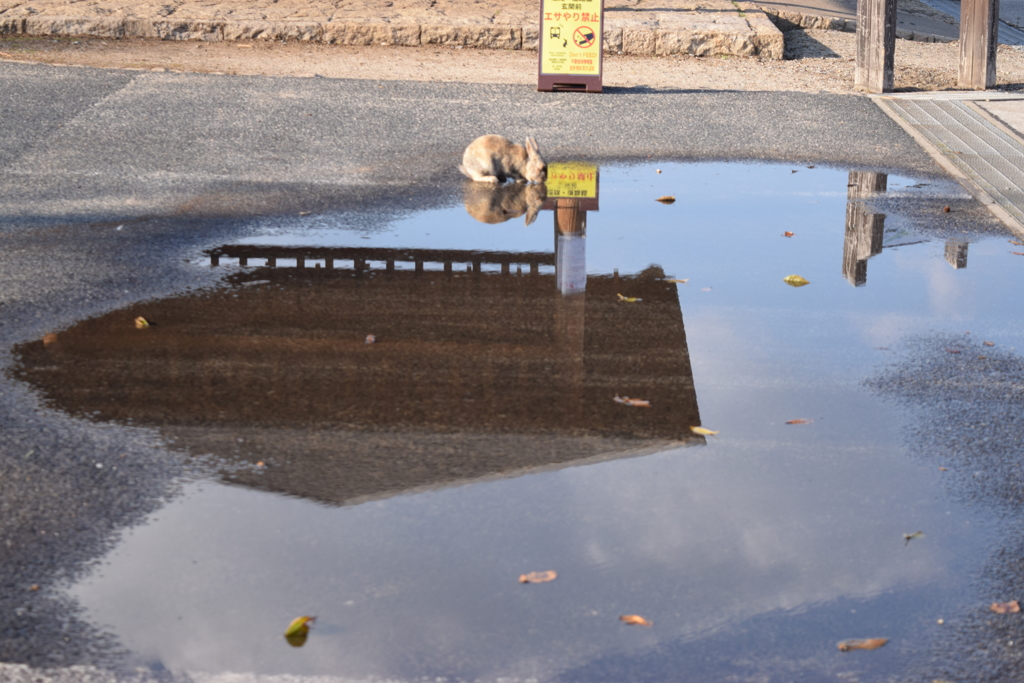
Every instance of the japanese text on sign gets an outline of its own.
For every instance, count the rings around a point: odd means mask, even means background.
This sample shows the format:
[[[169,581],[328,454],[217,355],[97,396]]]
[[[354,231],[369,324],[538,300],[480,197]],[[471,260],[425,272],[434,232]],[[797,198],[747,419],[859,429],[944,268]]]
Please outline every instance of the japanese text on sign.
[[[546,185],[548,198],[593,198],[597,196],[597,166],[579,163],[549,163]]]
[[[600,0],[576,0],[569,2],[558,0],[543,0],[541,26],[542,42],[541,74],[582,75],[599,75],[601,51],[601,20],[602,4]]]

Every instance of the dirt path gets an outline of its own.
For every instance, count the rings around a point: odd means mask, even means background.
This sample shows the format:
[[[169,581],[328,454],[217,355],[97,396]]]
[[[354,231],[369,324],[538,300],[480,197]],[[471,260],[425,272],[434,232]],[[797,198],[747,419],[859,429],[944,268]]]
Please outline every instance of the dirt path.
[[[292,42],[183,42],[137,39],[60,38],[0,36],[0,59],[110,68],[143,69],[252,75],[435,81],[523,84],[536,84],[537,52],[466,49],[447,47],[352,47]],[[660,57],[610,55],[605,58],[605,86],[671,89],[787,91],[853,93],[855,34],[835,31],[801,30],[786,32],[786,60],[676,56]],[[924,43],[899,40],[896,52],[896,85],[898,89],[929,90],[956,88],[958,43]],[[1024,52],[1001,45],[997,59],[1000,88],[1024,90]]]

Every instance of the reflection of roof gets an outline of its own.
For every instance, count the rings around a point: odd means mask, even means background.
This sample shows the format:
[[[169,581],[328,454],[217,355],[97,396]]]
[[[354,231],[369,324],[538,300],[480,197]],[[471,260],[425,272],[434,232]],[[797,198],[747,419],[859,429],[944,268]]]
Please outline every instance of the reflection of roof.
[[[18,347],[20,377],[42,389],[56,408],[97,418],[157,426],[206,452],[274,461],[273,452],[291,455],[291,473],[308,484],[278,482],[290,492],[333,501],[452,479],[476,478],[509,469],[522,469],[626,450],[650,442],[692,440],[688,427],[700,423],[676,286],[661,280],[654,269],[635,277],[590,276],[584,297],[559,297],[551,274],[373,272],[358,277],[350,270],[257,268],[237,277],[233,287],[142,304],[75,325],[47,347],[40,341]],[[349,484],[340,499],[318,484],[336,464]],[[628,408],[611,400],[617,394],[649,399],[651,408]],[[138,331],[131,321],[139,314],[156,323]],[[619,293],[644,299],[636,304],[617,302]]]

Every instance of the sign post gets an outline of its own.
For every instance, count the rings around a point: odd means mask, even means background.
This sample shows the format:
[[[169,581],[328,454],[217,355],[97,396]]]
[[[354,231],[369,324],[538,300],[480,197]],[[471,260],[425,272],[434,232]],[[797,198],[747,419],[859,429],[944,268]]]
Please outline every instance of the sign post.
[[[571,90],[600,93],[602,89],[603,43],[603,25],[604,13],[603,0],[541,0],[540,7],[538,82],[538,91],[549,91]]]

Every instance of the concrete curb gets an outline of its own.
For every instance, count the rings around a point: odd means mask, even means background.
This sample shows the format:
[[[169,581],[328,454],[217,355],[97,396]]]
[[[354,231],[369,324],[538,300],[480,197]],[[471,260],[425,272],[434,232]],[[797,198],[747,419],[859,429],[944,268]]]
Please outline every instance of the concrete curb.
[[[760,7],[770,21],[782,32],[802,28],[829,30],[856,33],[858,22],[854,19],[808,15],[781,11],[775,8],[767,7]],[[896,36],[900,39],[936,43],[957,42],[954,38],[902,29],[897,29]]]
[[[115,39],[130,37],[169,40],[228,41],[241,40],[291,40],[353,46],[383,45],[410,46],[438,45],[511,50],[537,50],[538,26],[527,23],[504,25],[454,22],[441,24],[392,23],[379,20],[333,22],[200,20],[128,17],[108,18],[40,15],[0,17],[0,34],[19,35],[90,36]],[[751,3],[733,3],[744,22],[733,22],[746,28],[723,27],[716,29],[710,21],[701,22],[669,12],[618,12],[606,21],[604,35],[606,53],[661,56],[680,54],[699,56],[725,55],[781,59],[783,55],[783,35],[762,10]],[[619,15],[642,14],[642,21]]]

